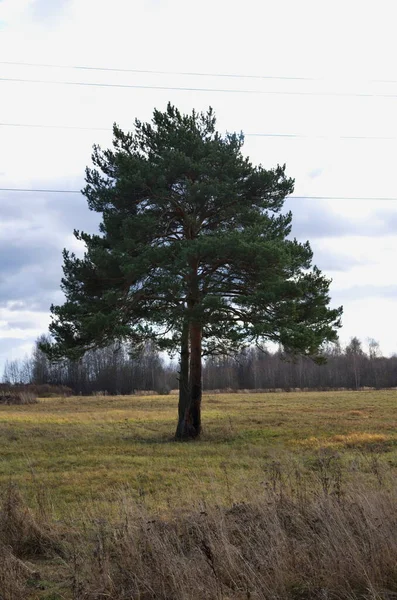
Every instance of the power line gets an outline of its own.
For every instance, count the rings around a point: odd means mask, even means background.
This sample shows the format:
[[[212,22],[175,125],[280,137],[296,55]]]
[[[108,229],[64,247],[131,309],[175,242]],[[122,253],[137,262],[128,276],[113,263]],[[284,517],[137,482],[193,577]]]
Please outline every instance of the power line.
[[[31,192],[42,193],[66,193],[81,194],[81,190],[75,190],[53,189],[44,189],[22,188],[0,188],[0,191],[11,192],[16,192],[27,193]]]
[[[288,199],[306,199],[329,200],[362,200],[375,201],[379,200],[382,201],[397,201],[397,197],[374,197],[330,196],[314,196],[294,195],[290,195],[285,197]],[[32,192],[41,193],[68,193],[81,194],[81,190],[50,189],[22,188],[0,188],[0,191],[28,193]]]
[[[136,84],[118,84],[91,82],[60,81],[18,78],[7,78],[1,77],[0,81],[7,82],[55,85],[78,86],[107,88],[132,89],[147,89],[169,91],[177,91],[221,93],[273,95],[302,96],[331,97],[350,97],[373,98],[397,98],[397,94],[350,93],[344,92],[319,92],[287,91],[256,90],[240,89],[209,88],[166,86],[140,85]]]
[[[65,65],[41,63],[15,62],[13,61],[0,61],[0,64],[13,66],[36,67],[47,68],[70,69],[78,70],[127,73],[146,74],[157,74],[164,75],[187,76],[211,77],[234,78],[276,80],[318,81],[318,78],[306,77],[277,76],[265,75],[233,74],[217,73],[195,72],[172,71],[156,70],[149,70],[125,68],[96,67],[81,65]]]
[[[323,140],[388,140],[390,141],[397,140],[397,136],[356,135],[339,135],[335,136],[321,135],[308,135],[297,133],[245,133],[243,137],[259,137],[278,138],[301,139],[312,140],[310,139]],[[40,129],[61,129],[81,131],[112,131],[111,127],[87,127],[76,125],[57,125],[37,123],[0,123],[0,127],[12,127]]]
[[[50,124],[39,124],[17,123],[0,123],[0,127],[6,127],[29,128],[33,128],[56,129],[77,130],[96,131],[112,131],[112,128],[92,127],[78,126]]]
[[[376,201],[397,201],[397,197],[362,197],[340,196],[304,196],[293,195],[289,196],[286,196],[286,199],[307,199],[330,200],[358,200],[363,201],[361,200]]]
[[[1,65],[28,67],[53,68],[60,69],[111,72],[165,75],[184,76],[209,77],[248,79],[271,80],[304,81],[326,81],[326,78],[320,77],[294,76],[279,76],[251,74],[221,73],[195,72],[140,69],[109,67],[104,67],[81,65],[66,65],[43,63],[36,63],[13,61],[0,61]],[[386,84],[396,84],[397,80],[383,80],[369,79],[365,83]]]
[[[344,135],[338,136],[316,135],[292,134],[266,133],[247,133],[243,135],[246,137],[273,137],[284,138],[309,139],[319,139],[330,140],[334,139],[357,140],[397,140],[397,136],[348,136]]]
[[[349,140],[366,140],[395,141],[397,140],[397,136],[362,136],[354,135],[350,136],[346,135],[337,136],[297,134],[277,133],[244,133],[244,137],[284,138],[291,139],[305,139],[309,140],[313,139],[320,140],[334,140],[338,139]],[[46,129],[55,130],[53,129],[68,130],[99,131],[111,132],[113,128],[107,127],[93,127],[66,125],[50,124],[11,123],[6,123],[0,122],[0,127],[31,128]]]
[[[334,139],[357,140],[386,140],[390,141],[397,140],[397,136],[348,136],[344,135],[340,136],[315,135],[299,134],[275,133],[255,133],[245,133],[244,137],[258,137],[279,138],[302,139],[319,139],[330,140]],[[0,127],[33,128],[55,129],[68,130],[102,131],[110,132],[113,130],[109,127],[92,127],[68,125],[48,124],[11,123],[4,123],[0,122]]]

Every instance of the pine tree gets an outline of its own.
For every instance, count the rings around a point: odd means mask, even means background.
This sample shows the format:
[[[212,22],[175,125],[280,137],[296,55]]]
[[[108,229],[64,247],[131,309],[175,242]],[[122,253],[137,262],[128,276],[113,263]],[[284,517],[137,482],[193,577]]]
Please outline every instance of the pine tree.
[[[53,318],[50,329],[56,344],[45,349],[52,356],[79,356],[88,349],[109,343],[116,339],[128,339],[138,345],[150,340],[160,348],[180,352],[180,387],[177,438],[196,438],[201,432],[202,356],[237,352],[248,345],[270,340],[281,344],[287,352],[307,355],[319,360],[321,344],[335,340],[342,309],[329,309],[329,281],[312,264],[312,252],[308,242],[302,244],[290,238],[292,214],[282,212],[285,197],[293,191],[294,181],[286,177],[284,165],[268,170],[252,164],[242,153],[243,135],[229,134],[222,136],[216,131],[214,111],[184,115],[169,103],[165,112],[155,110],[151,124],[136,120],[134,131],[126,134],[115,124],[113,149],[104,151],[95,145],[92,157],[94,168],[86,170],[86,186],[83,191],[90,209],[102,214],[101,233],[94,235],[76,231],[75,236],[86,244],[86,253],[82,259],[64,250],[64,275],[62,286],[67,299],[63,305],[51,307]]]

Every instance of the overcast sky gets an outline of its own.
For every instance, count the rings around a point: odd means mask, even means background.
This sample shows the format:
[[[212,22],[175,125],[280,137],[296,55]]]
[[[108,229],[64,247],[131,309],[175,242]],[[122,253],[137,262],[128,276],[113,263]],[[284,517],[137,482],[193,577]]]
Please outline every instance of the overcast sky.
[[[156,71],[169,73],[123,72],[0,64],[0,188],[81,189],[86,165],[90,163],[92,143],[110,146],[112,122],[130,129],[135,118],[149,121],[154,107],[163,109],[169,100],[185,112],[215,108],[220,131],[242,131],[247,134],[244,151],[254,162],[269,167],[286,162],[288,175],[296,179],[295,194],[305,198],[286,201],[294,216],[293,234],[301,241],[309,239],[314,251],[314,261],[332,280],[332,304],[345,306],[340,340],[345,344],[352,335],[376,339],[385,355],[397,352],[396,307],[397,195],[396,173],[397,145],[397,38],[395,34],[394,1],[331,0],[203,0],[199,3],[179,0],[0,0],[0,61]],[[50,303],[63,301],[59,288],[63,248],[75,249],[73,228],[95,231],[99,216],[88,211],[84,197],[77,194],[20,193],[0,191],[0,370],[5,359],[19,358],[30,351],[34,339],[48,328]],[[5,80],[19,79],[183,88],[205,88],[205,91],[63,85]],[[87,127],[99,130],[14,127],[5,124]],[[307,196],[325,196],[331,199],[311,199]],[[251,134],[279,134],[278,138]]]

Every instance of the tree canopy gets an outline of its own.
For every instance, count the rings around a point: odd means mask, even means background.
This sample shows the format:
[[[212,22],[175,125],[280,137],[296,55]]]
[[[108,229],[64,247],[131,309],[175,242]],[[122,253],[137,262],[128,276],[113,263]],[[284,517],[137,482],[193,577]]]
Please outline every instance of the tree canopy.
[[[114,340],[129,340],[138,345],[151,340],[158,348],[180,352],[180,387],[177,438],[197,437],[201,430],[201,394],[202,360],[204,355],[233,353],[245,346],[270,340],[281,344],[287,352],[305,355],[320,361],[322,343],[336,340],[342,309],[329,309],[329,281],[312,263],[312,253],[309,243],[301,243],[290,237],[292,214],[282,210],[286,196],[293,191],[294,181],[286,176],[285,165],[269,169],[254,165],[242,154],[243,134],[219,134],[213,110],[185,115],[169,103],[165,112],[155,110],[151,124],[136,120],[134,130],[126,133],[114,124],[113,149],[103,150],[95,145],[92,157],[93,167],[86,170],[86,186],[83,191],[90,209],[103,214],[99,233],[94,235],[75,231],[76,236],[87,247],[83,259],[65,250],[62,287],[67,299],[63,305],[51,307],[53,319],[50,327],[55,343],[45,349],[52,356],[79,357],[88,349],[108,344]]]

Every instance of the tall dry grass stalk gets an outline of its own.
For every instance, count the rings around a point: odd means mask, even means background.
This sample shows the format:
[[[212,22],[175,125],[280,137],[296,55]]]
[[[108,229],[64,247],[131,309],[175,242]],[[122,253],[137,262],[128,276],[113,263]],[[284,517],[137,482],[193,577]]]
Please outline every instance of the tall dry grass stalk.
[[[6,493],[0,517],[1,562],[0,566],[1,600],[17,600],[30,597],[8,586],[24,586],[23,568],[13,559],[24,560],[38,553],[52,558],[62,552],[67,574],[60,585],[63,597],[75,600],[244,600],[315,600],[391,599],[397,597],[397,489],[391,476],[378,478],[374,467],[370,484],[346,482],[337,459],[326,454],[318,456],[314,477],[309,480],[300,472],[286,471],[283,465],[274,462],[267,471],[263,495],[243,504],[207,507],[187,513],[175,511],[166,517],[154,516],[125,493],[119,495],[116,522],[92,516],[67,532],[63,523],[63,539],[59,533],[60,524],[53,523],[48,515],[37,521],[29,510],[23,507],[16,491]],[[17,508],[8,508],[14,493]]]
[[[124,501],[123,506],[123,524],[116,528],[103,527],[97,531],[94,547],[89,550],[82,540],[82,562],[84,566],[85,598],[95,600],[103,595],[120,600],[128,598],[176,600],[197,599],[314,599],[391,598],[397,596],[397,534],[396,495],[384,490],[370,491],[356,489],[348,492],[341,498],[324,494],[305,499],[269,493],[254,504],[239,504],[228,509],[216,508],[183,516],[176,514],[169,520],[154,519]]]

